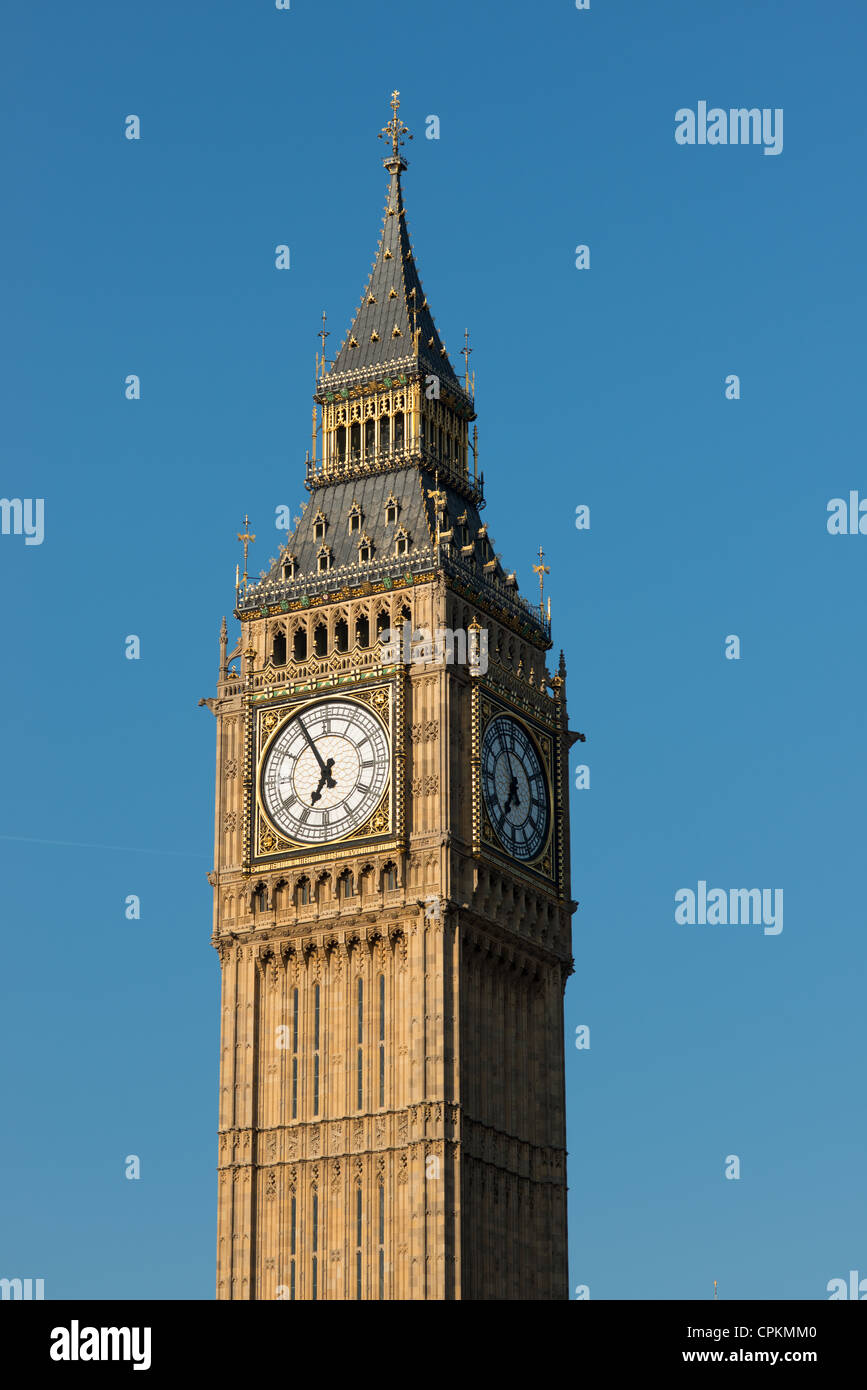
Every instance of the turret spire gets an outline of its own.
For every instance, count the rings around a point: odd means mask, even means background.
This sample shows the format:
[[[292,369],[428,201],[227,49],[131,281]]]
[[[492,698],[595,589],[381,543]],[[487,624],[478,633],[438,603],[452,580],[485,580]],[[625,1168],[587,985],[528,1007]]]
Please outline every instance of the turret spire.
[[[322,395],[381,379],[387,375],[399,379],[401,374],[432,378],[461,393],[469,410],[473,410],[471,398],[454,371],[436,327],[418,273],[404,209],[401,173],[408,167],[400,149],[407,139],[413,138],[399,114],[400,98],[397,90],[391,95],[392,117],[378,136],[389,141],[391,151],[383,162],[390,175],[383,225],[376,257],[361,300],[348,333],[330,364],[325,361],[324,339],[320,367],[319,389]]]
[[[383,162],[385,168],[392,172],[397,172],[407,168],[407,164],[399,152],[407,137],[410,141],[414,137],[409,132],[408,128],[399,117],[400,95],[398,91],[394,91],[392,95],[391,104],[393,114],[391,120],[381,131],[378,138],[385,138],[390,139],[392,146],[392,155]],[[392,165],[396,166],[393,170]]]

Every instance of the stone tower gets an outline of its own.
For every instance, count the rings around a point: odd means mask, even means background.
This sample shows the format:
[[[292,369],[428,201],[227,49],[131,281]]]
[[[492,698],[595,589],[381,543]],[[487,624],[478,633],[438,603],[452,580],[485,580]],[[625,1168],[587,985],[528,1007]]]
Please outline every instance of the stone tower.
[[[482,518],[485,479],[478,473],[473,384],[454,372],[433,320],[409,240],[401,183],[405,130],[395,92],[387,137],[389,187],[376,261],[351,328],[333,361],[318,360],[307,502],[265,578],[238,581],[235,612],[243,635],[231,655],[224,620],[216,699],[217,762],[213,938],[222,970],[217,1298],[223,1299],[348,1300],[566,1299],[567,1288],[563,990],[571,969],[568,792],[568,732],[563,657],[553,677],[544,663],[552,642],[544,608],[520,597],[514,574],[504,570]]]

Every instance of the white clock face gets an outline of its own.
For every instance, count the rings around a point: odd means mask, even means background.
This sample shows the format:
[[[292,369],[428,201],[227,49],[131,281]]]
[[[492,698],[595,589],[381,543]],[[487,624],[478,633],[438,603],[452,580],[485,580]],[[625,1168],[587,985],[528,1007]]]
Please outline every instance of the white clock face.
[[[368,708],[349,700],[329,699],[307,707],[290,719],[271,744],[263,765],[260,784],[262,803],[272,824],[282,835],[307,845],[341,839],[360,827],[375,809],[386,788],[389,775],[389,747],[384,727]]]
[[[486,728],[482,745],[481,772],[484,800],[492,826],[505,849],[517,859],[527,861],[537,858],[545,843],[549,824],[549,797],[543,768],[534,744],[524,727],[513,718],[503,715],[494,718]]]

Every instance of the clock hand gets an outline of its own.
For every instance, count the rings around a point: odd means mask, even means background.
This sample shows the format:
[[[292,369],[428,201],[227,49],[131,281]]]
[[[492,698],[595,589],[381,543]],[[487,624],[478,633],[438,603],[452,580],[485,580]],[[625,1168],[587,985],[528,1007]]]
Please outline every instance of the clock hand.
[[[325,765],[320,777],[318,785],[315,791],[311,793],[311,804],[315,804],[321,797],[322,788],[327,784],[330,787],[336,787],[336,781],[330,774],[334,764],[334,759],[332,757]]]
[[[311,805],[320,799],[323,786],[334,787],[338,784],[331,774],[335,759],[329,758],[327,764],[323,759],[302,719],[299,716],[298,723],[303,735],[313,753],[320,767],[320,780],[317,788],[311,795]]]

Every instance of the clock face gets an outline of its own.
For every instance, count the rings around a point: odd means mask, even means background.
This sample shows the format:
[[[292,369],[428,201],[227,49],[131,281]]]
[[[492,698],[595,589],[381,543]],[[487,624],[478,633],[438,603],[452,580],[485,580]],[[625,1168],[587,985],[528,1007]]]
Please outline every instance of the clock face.
[[[488,724],[483,738],[481,765],[482,788],[487,812],[496,834],[507,851],[517,859],[527,861],[537,858],[545,843],[549,824],[549,798],[546,780],[538,753],[528,733],[520,723],[506,715],[499,715]]]
[[[329,699],[304,708],[281,729],[267,752],[261,772],[261,800],[271,823],[280,834],[306,845],[342,839],[360,827],[376,807],[387,785],[390,765],[388,740],[383,726],[367,707],[348,700]]]

